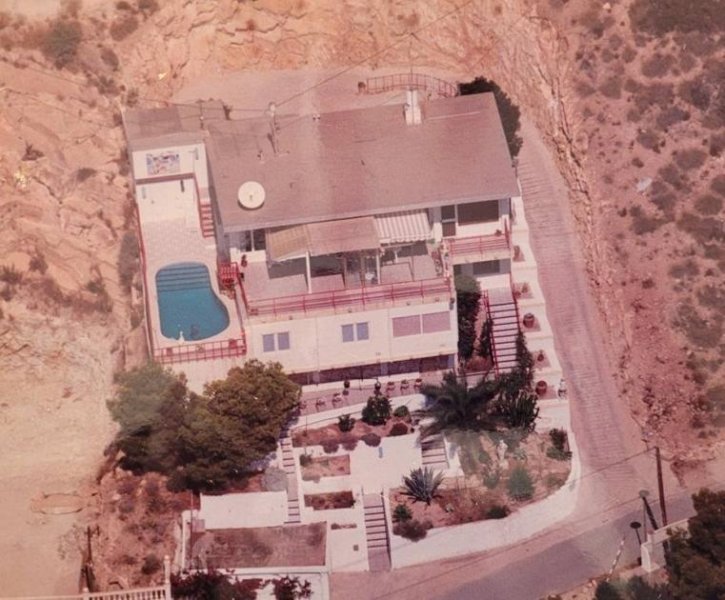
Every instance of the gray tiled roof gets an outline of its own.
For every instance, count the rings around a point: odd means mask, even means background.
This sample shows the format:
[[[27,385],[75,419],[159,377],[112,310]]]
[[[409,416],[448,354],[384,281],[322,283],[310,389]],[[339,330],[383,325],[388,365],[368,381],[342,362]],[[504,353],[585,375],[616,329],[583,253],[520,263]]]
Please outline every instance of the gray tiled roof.
[[[212,177],[221,220],[226,231],[273,227],[431,207],[449,203],[506,198],[518,195],[519,191],[493,94],[479,94],[439,100],[423,103],[423,122],[418,125],[406,125],[401,104],[323,114],[318,120],[311,117],[277,117],[279,153],[275,157],[270,139],[270,123],[267,117],[236,121],[206,119],[209,136],[206,140]],[[255,210],[242,209],[236,200],[239,185],[248,180],[259,181],[266,191],[265,205]]]

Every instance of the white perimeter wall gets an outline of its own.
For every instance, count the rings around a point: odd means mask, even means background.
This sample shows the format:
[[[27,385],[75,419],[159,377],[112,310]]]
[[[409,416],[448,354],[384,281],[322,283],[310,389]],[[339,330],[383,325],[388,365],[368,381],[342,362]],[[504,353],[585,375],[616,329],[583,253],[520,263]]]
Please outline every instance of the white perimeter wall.
[[[329,315],[267,323],[256,323],[252,320],[246,321],[248,338],[249,358],[257,358],[264,361],[272,360],[281,362],[287,371],[303,372],[342,367],[356,364],[384,362],[455,353],[457,349],[457,325],[455,307],[452,311],[448,301],[442,302]],[[392,321],[394,317],[426,314],[447,311],[450,321],[450,329],[445,331],[397,337],[392,335]],[[267,333],[290,332],[290,350],[263,353],[262,337]],[[342,324],[354,324],[368,322],[369,339],[364,341],[342,342]]]

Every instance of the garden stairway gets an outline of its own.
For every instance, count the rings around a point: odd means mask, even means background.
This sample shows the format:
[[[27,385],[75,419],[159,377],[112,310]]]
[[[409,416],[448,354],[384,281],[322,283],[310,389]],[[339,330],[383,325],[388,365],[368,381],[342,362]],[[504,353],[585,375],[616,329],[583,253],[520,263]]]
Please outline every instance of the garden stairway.
[[[429,435],[422,439],[421,443],[422,467],[429,467],[435,470],[443,470],[449,467],[443,434],[437,434]]]
[[[389,571],[391,567],[389,548],[389,535],[382,494],[364,494],[363,499],[368,559],[370,571]]]
[[[509,289],[493,289],[483,293],[482,300],[486,317],[490,319],[492,324],[492,350],[496,374],[510,372],[517,364],[516,355],[516,339],[520,331],[520,321],[517,301]]]
[[[301,523],[299,493],[296,474],[296,466],[294,457],[292,440],[288,431],[283,431],[280,440],[282,467],[287,477],[287,505],[288,515],[285,524],[297,524]]]
[[[205,238],[214,237],[214,223],[211,203],[200,203],[199,206],[200,223],[202,235]]]

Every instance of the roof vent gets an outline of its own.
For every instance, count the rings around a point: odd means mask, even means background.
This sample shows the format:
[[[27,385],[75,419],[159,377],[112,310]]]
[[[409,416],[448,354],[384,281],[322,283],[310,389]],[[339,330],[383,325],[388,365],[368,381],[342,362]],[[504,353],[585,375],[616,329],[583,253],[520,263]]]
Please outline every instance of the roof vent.
[[[238,201],[240,206],[245,209],[252,210],[260,208],[264,203],[266,194],[262,185],[255,181],[246,181],[238,188]]]

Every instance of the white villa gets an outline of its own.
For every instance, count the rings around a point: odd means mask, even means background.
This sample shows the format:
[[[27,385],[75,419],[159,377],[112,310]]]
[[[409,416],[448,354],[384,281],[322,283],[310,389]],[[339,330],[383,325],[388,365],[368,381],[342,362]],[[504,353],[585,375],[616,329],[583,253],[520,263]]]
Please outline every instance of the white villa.
[[[476,276],[484,291],[484,306],[494,320],[494,351],[498,369],[512,364],[515,334],[521,329],[518,301],[538,291],[523,213],[520,188],[492,93],[420,101],[417,90],[408,90],[398,104],[304,116],[287,116],[273,108],[257,117],[231,121],[220,102],[149,110],[130,110],[124,114],[140,227],[149,347],[154,358],[165,364],[255,359],[279,361],[298,383],[305,385],[452,369],[457,365],[457,327],[454,274]],[[546,328],[542,299],[535,319]],[[512,277],[531,283],[523,288]]]

